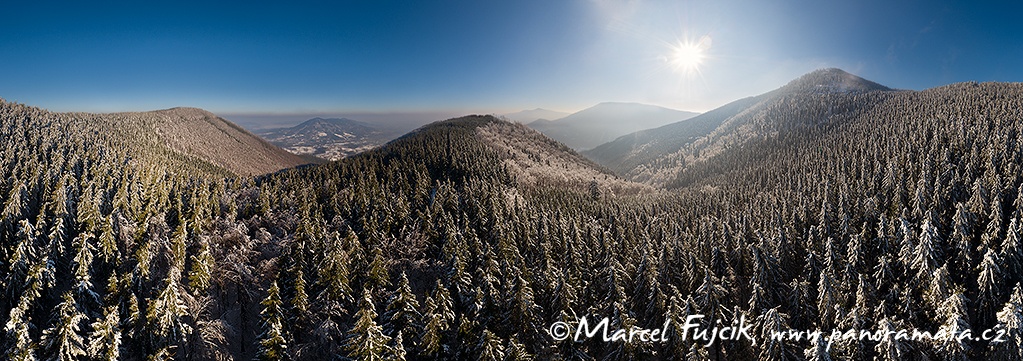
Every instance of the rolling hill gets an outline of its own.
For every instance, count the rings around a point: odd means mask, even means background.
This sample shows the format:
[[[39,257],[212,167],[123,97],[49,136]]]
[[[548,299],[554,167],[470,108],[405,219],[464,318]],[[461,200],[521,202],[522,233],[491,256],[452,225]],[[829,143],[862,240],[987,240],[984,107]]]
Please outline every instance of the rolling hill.
[[[420,144],[431,139],[447,139],[460,136],[460,141],[473,143],[476,151],[461,154],[463,164],[474,164],[479,167],[507,172],[518,187],[540,187],[570,189],[587,192],[595,185],[608,194],[634,194],[653,190],[648,186],[623,180],[605,168],[591,161],[564,145],[522,124],[505,121],[489,115],[474,115],[431,123],[391,142],[370,154],[409,154],[404,148],[411,144]],[[459,168],[453,161],[449,161],[446,168]],[[415,153],[426,152],[418,149]]]
[[[310,155],[329,160],[335,160],[374,148],[393,138],[395,134],[380,130],[369,124],[346,118],[319,118],[317,116],[293,127],[263,130],[257,134],[279,146],[295,154],[304,155]]]
[[[556,120],[550,120],[540,119],[527,124],[534,129],[577,150],[586,150],[615,139],[620,136],[644,129],[652,128],[693,117],[698,113],[681,111],[650,105],[634,103],[619,103],[607,102],[596,105]]]

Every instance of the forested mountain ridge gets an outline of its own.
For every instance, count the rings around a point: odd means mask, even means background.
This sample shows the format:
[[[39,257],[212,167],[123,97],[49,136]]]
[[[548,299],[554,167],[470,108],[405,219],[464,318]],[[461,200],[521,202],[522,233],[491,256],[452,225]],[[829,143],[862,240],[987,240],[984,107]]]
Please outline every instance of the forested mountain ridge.
[[[511,123],[489,118],[486,124],[476,128],[476,134],[499,154],[506,168],[520,186],[534,186],[564,189],[584,189],[594,195],[631,194],[654,191],[651,187],[623,180],[605,168],[584,157],[565,145],[519,123]]]
[[[621,182],[563,146],[522,127],[483,115],[433,123],[371,151],[335,162],[248,178],[230,177],[198,167],[169,170],[167,164],[196,164],[153,155],[128,157],[153,138],[103,137],[79,117],[35,117],[36,108],[5,107],[0,187],[0,246],[2,339],[0,351],[5,359],[321,359],[511,360],[744,359],[785,360],[1022,359],[1019,325],[1023,325],[1023,243],[1020,238],[1023,209],[1023,127],[1019,83],[953,84],[933,92],[873,91],[790,99],[841,106],[852,99],[879,104],[870,111],[884,116],[848,119],[796,116],[803,107],[789,105],[769,113],[794,128],[725,149],[686,170],[669,191],[614,189]],[[920,330],[933,332],[940,328],[1006,331],[1006,343],[971,340],[846,339],[825,344],[799,340],[770,341],[770,331]],[[547,330],[555,321],[575,326],[580,317],[609,318],[611,330],[633,326],[659,330],[669,318],[667,342],[556,341]],[[699,314],[704,329],[745,318],[757,342],[682,339],[686,317]]]
[[[949,157],[975,157],[985,155],[991,157],[1018,157],[1019,132],[1014,126],[1023,118],[1023,83],[960,83],[921,91],[876,92],[825,100],[824,105],[801,107],[800,111],[819,116],[791,116],[794,124],[772,135],[764,136],[710,157],[705,162],[693,164],[682,170],[669,185],[674,186],[733,178],[728,172],[742,168],[762,176],[774,173],[759,162],[766,159],[793,159],[796,148],[816,156],[825,157],[852,152],[868,157],[865,162],[875,162],[875,158],[889,156],[901,159],[914,170],[923,165],[919,161],[934,156],[919,150],[928,149],[934,154]],[[874,176],[892,173],[875,165]],[[775,109],[783,114],[794,112],[792,106]],[[860,169],[855,177],[867,176],[868,169]],[[994,169],[1001,174],[1008,175],[1013,169]],[[932,159],[931,166],[948,160]],[[958,169],[958,172],[970,172],[976,169]],[[773,169],[792,169],[773,165]],[[835,174],[848,174],[844,171]]]
[[[188,156],[195,157],[213,164],[239,176],[252,176],[268,173],[309,163],[306,159],[289,153],[269,143],[240,127],[207,111],[195,108],[173,108],[173,109],[136,113],[116,113],[102,116],[110,118],[108,124],[114,127],[119,127],[139,121],[141,129],[151,128],[168,148]]]
[[[741,99],[695,117],[661,127],[629,134],[585,152],[584,154],[629,179],[660,186],[672,183],[679,172],[691,163],[700,162],[731,147],[741,146],[751,140],[773,136],[786,131],[800,132],[817,122],[825,121],[834,114],[857,108],[873,106],[862,99],[865,93],[890,91],[891,89],[834,68],[818,70],[807,74],[778,89],[758,96]],[[810,108],[796,112],[791,110],[792,106]]]
[[[443,139],[448,143],[452,137],[467,137],[462,141],[473,141],[484,152],[497,157],[488,163],[479,163],[481,159],[490,159],[477,153],[477,160],[463,162],[493,169],[501,169],[516,186],[532,188],[548,188],[580,191],[586,193],[598,192],[605,195],[620,194],[631,194],[654,191],[651,187],[623,180],[608,170],[582,156],[570,148],[522,124],[509,122],[489,115],[474,115],[431,123],[400,137],[378,150],[366,152],[374,156],[383,154],[392,156],[397,152],[402,157],[413,159],[426,150],[419,149],[415,152],[407,152],[402,145],[423,139]],[[438,168],[458,168],[454,163]]]
[[[70,137],[87,148],[100,151],[109,158],[114,151],[117,156],[157,165],[165,172],[179,168],[185,173],[200,171],[200,173],[233,176],[250,176],[272,172],[309,162],[275,147],[241,128],[204,110],[192,108],[178,108],[156,111],[101,114],[83,113],[58,113],[0,100],[3,111],[3,126],[7,132],[33,132],[23,134],[28,137],[43,129],[55,134],[36,135],[45,138],[24,151],[47,144],[59,147],[62,138]],[[8,137],[8,143],[18,141],[21,137]],[[67,153],[80,157],[85,154]]]
[[[854,122],[775,114],[804,128],[709,157],[706,169],[695,168],[673,191],[653,196],[597,198],[552,187],[518,185],[508,168],[496,167],[501,154],[472,135],[480,122],[441,122],[352,161],[275,175],[260,187],[284,181],[282,189],[306,189],[327,179],[345,180],[357,174],[353,185],[315,188],[320,209],[310,219],[344,219],[361,241],[357,249],[377,248],[390,265],[409,274],[410,291],[426,306],[420,315],[419,339],[399,348],[422,358],[549,358],[760,359],[864,359],[899,360],[909,358],[1020,359],[1018,324],[1023,321],[1021,218],[1023,214],[1023,176],[1019,174],[1022,118],[1012,105],[1021,94],[1016,84],[956,84],[932,93],[870,91],[852,94],[854,99],[904,94],[906,103],[891,103],[896,118],[916,111],[913,95],[927,95],[927,104],[940,105],[934,118]],[[694,313],[707,316],[706,326],[743,317],[755,323],[757,343],[721,342],[708,347],[698,342],[638,343],[554,342],[543,328],[555,321],[572,322],[581,316],[610,317],[612,324],[657,328],[666,317],[677,322]],[[767,342],[770,331],[923,330],[953,329],[980,332],[988,328],[1007,332],[1006,342],[971,340],[837,340],[825,347],[802,340]],[[389,293],[369,290],[377,309],[401,309],[402,277]],[[376,185],[403,185],[367,200],[348,196],[357,189],[379,189]],[[380,343],[394,342],[397,332],[377,334]],[[682,337],[679,323],[668,330],[675,341]],[[828,91],[818,101],[843,100]],[[360,302],[359,310],[373,309],[374,302]],[[357,268],[373,273],[364,259]],[[394,171],[361,172],[359,167]],[[394,324],[383,315],[378,324]]]

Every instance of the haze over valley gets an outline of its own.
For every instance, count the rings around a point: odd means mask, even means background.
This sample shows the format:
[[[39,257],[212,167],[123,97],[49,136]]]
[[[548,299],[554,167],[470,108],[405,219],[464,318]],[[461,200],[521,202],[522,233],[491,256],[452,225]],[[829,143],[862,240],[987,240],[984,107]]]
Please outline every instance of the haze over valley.
[[[396,137],[398,134],[382,131],[368,124],[345,118],[313,118],[293,127],[265,129],[259,132],[260,136],[294,154],[315,156],[327,160],[334,160],[372,149]]]
[[[5,5],[0,52],[6,72],[0,88],[0,182],[0,360],[759,360],[1023,360],[1023,76],[1019,3],[899,2],[525,0],[516,2],[293,2],[242,6],[220,3],[75,3],[13,2]]]

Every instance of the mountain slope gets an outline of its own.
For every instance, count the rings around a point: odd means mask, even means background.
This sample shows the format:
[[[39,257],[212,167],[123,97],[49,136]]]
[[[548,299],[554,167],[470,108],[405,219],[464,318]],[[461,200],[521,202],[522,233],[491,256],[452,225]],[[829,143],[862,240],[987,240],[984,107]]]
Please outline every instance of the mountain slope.
[[[927,177],[936,177],[935,164],[944,164],[945,172],[950,172],[959,162],[990,163],[982,166],[961,167],[956,172],[972,173],[981,168],[994,168],[998,174],[1018,172],[1010,169],[1000,169],[1005,159],[1020,160],[1018,149],[1023,142],[1018,122],[1022,117],[1016,109],[1023,107],[1023,83],[959,83],[920,91],[887,91],[837,96],[804,98],[801,103],[794,102],[775,108],[770,117],[776,120],[793,119],[797,122],[778,131],[729,148],[680,168],[675,178],[669,180],[668,186],[732,183],[756,173],[759,184],[774,187],[795,176],[786,173],[820,173],[822,169],[838,167],[829,177],[850,177],[866,182],[887,182],[886,187],[893,187],[909,178],[921,177],[920,172],[925,172]],[[889,169],[894,164],[906,164],[898,167],[909,169]],[[823,183],[836,183],[833,179]],[[960,192],[971,187],[965,185]]]
[[[608,314],[624,309],[642,319],[651,319],[688,307],[692,313],[713,314],[734,310],[750,320],[779,319],[793,329],[831,329],[858,322],[868,327],[936,329],[949,319],[931,312],[935,300],[955,300],[977,329],[993,327],[995,313],[1011,303],[1009,294],[1020,279],[1023,253],[1019,238],[1023,201],[1021,185],[1023,85],[1015,84],[961,84],[920,92],[870,91],[835,94],[827,84],[797,82],[794,90],[775,99],[749,98],[720,111],[719,117],[738,127],[761,122],[767,129],[685,167],[677,190],[599,202],[554,191],[517,194],[511,165],[501,169],[502,155],[495,145],[515,136],[515,128],[486,117],[468,117],[431,124],[380,149],[322,167],[293,171],[295,184],[280,189],[312,189],[291,199],[325,199],[323,213],[346,233],[350,223],[366,244],[376,244],[409,274],[418,295],[450,291],[456,300],[477,298],[479,302],[455,303],[458,311],[489,315],[502,314],[502,305],[477,289],[495,288],[508,294],[529,284],[535,296],[522,304],[554,305],[541,317],[547,325],[573,309],[595,309]],[[485,327],[501,337],[537,336],[524,342],[531,352],[564,352],[601,358],[616,351],[569,342],[563,350],[545,351],[548,335],[508,325],[532,325],[511,317],[492,317]],[[762,344],[708,349],[708,359],[755,359],[770,349]],[[874,359],[877,342],[861,348],[835,348],[841,359]],[[924,345],[912,351],[914,357],[936,359],[946,351],[938,346]],[[684,359],[686,350],[656,349],[666,359]],[[551,156],[546,152],[521,152],[531,165]],[[710,291],[716,293],[714,303],[690,301]],[[570,303],[563,297],[578,289],[592,289]],[[380,230],[389,230],[396,241],[378,241]],[[488,126],[503,129],[500,136],[488,136]],[[974,359],[994,352],[978,346]],[[752,108],[763,116],[742,114]],[[420,226],[424,231],[403,233]]]
[[[268,173],[309,163],[309,161],[280,149],[238,126],[205,110],[193,108],[174,108],[172,109],[140,113],[123,113],[112,115],[116,117],[137,118],[148,123],[168,148],[183,154],[199,158],[240,176],[250,176]]]
[[[361,152],[383,144],[391,138],[391,134],[380,130],[369,124],[346,118],[313,118],[293,127],[272,129],[262,131],[258,134],[273,143],[295,154],[306,154],[330,160],[335,160]]]
[[[635,168],[642,164],[663,158],[669,161],[675,161],[669,155],[679,150],[683,145],[691,143],[713,131],[727,119],[734,117],[750,107],[762,101],[762,96],[741,99],[687,120],[651,129],[643,130],[623,136],[590,150],[584,151],[584,155],[622,175],[630,175]]]
[[[869,103],[863,104],[866,96],[879,92],[891,92],[888,88],[837,69],[822,69],[807,74],[776,90],[757,96],[739,100],[690,119],[624,136],[585,152],[588,157],[630,179],[656,185],[664,185],[673,181],[687,164],[704,161],[728,148],[741,146],[752,140],[775,136],[781,132],[798,131],[825,125],[842,112],[869,107]]]
[[[5,127],[36,129],[43,127],[53,127],[69,135],[79,137],[84,146],[102,149],[107,153],[116,152],[135,163],[158,167],[167,171],[188,174],[214,174],[220,176],[249,176],[268,173],[309,163],[305,160],[278,148],[230,122],[204,110],[192,108],[176,108],[156,111],[101,114],[81,113],[57,113],[23,105],[0,101],[4,111],[1,120]]]
[[[290,359],[333,359],[360,356],[343,346],[377,309],[376,339],[416,359],[464,359],[481,354],[481,348],[527,359],[688,359],[694,348],[654,342],[631,347],[592,341],[553,344],[545,326],[590,314],[607,315],[610,324],[653,329],[687,314],[715,315],[724,324],[739,318],[755,330],[901,329],[935,331],[947,326],[997,330],[1021,322],[1023,267],[1023,84],[963,83],[922,91],[839,92],[811,81],[773,105],[763,118],[764,130],[687,165],[669,190],[606,198],[612,177],[564,146],[519,125],[484,116],[470,116],[430,124],[377,149],[331,163],[232,181],[211,163],[167,147],[150,114],[116,119],[106,115],[55,113],[0,101],[0,270],[0,310],[8,335],[3,355],[51,356],[58,352],[46,344],[54,330],[85,340],[120,338],[121,344],[97,343],[105,355],[204,360],[255,359],[275,341]],[[827,356],[841,360],[900,359],[1017,359],[1017,344],[976,340],[894,343],[866,338],[834,346]],[[697,347],[701,359],[752,360],[819,349],[805,339],[779,343],[738,340]],[[727,119],[758,121],[739,113]],[[65,319],[91,320],[66,327]],[[275,332],[293,337],[268,339]]]
[[[693,117],[696,113],[674,110],[656,106],[633,103],[609,103],[599,104],[556,120],[537,120],[527,125],[532,128],[577,150],[589,149],[619,137],[639,130],[652,128]]]

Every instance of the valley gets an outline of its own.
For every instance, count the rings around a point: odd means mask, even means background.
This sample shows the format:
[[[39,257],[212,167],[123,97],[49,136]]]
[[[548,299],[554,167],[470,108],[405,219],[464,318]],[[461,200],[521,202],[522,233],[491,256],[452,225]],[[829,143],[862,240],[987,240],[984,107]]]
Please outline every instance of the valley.
[[[6,359],[77,357],[125,359],[250,359],[272,355],[298,360],[346,358],[435,359],[942,359],[1019,359],[1019,331],[1006,326],[1023,324],[1023,172],[1023,85],[1016,83],[958,83],[920,91],[894,90],[837,69],[822,69],[797,78],[777,90],[738,100],[703,114],[621,136],[582,153],[525,125],[484,114],[433,122],[383,144],[313,165],[205,111],[189,108],[117,114],[61,113],[0,101],[0,229],[4,338],[1,351]],[[1010,342],[842,339],[826,349],[805,339],[773,342],[646,342],[556,341],[548,331],[553,323],[607,317],[612,328],[660,329],[666,321],[699,314],[701,328],[744,318],[760,341],[772,331],[803,330],[967,328],[1007,330]],[[326,151],[295,134],[332,135],[372,137],[377,133],[348,121],[344,133],[323,128],[330,120],[311,120],[306,129],[275,131],[276,141]],[[666,328],[668,340],[682,340],[684,321]]]
[[[265,139],[290,152],[299,155],[309,155],[330,161],[336,160],[375,148],[398,135],[390,131],[380,130],[368,124],[345,118],[313,118],[293,127],[262,130],[258,134]]]

